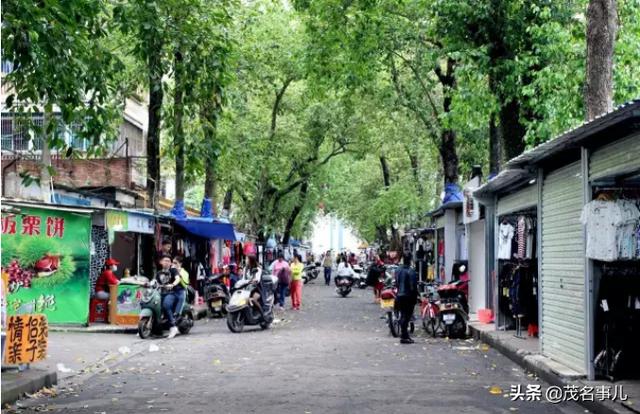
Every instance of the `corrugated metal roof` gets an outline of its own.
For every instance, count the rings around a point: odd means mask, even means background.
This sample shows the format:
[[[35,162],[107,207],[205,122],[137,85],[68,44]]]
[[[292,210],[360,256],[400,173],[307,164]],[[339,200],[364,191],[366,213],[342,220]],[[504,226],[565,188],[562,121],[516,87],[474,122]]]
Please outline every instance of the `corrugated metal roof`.
[[[535,177],[535,173],[526,169],[519,169],[515,168],[513,169],[507,169],[502,171],[494,178],[474,191],[473,193],[474,197],[481,198],[493,193],[499,190],[518,183],[519,182],[524,182]]]
[[[636,116],[640,117],[640,105],[640,99],[635,99],[619,106],[607,113],[603,114],[588,122],[585,122],[578,126],[562,134],[556,138],[539,145],[510,160],[506,165],[507,168],[519,166],[526,163],[534,163],[542,160],[562,150],[578,145],[580,141],[606,128],[623,119]]]

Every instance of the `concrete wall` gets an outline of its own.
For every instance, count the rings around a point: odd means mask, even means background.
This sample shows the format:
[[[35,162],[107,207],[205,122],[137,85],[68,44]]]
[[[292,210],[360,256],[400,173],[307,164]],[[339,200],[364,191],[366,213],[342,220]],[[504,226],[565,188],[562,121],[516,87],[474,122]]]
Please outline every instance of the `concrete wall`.
[[[113,186],[123,188],[130,188],[131,179],[126,159],[120,158],[112,159],[52,159],[52,166],[56,170],[56,174],[53,178],[54,184],[61,184],[74,187],[93,186]],[[8,170],[19,173],[27,172],[34,176],[39,176],[41,167],[38,160],[19,160]],[[12,194],[4,194],[8,197]]]

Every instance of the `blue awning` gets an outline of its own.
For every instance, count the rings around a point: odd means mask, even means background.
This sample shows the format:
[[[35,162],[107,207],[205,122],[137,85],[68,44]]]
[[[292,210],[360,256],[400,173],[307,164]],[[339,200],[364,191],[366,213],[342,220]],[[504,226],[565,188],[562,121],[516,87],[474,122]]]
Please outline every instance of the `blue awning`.
[[[176,218],[175,221],[178,225],[188,232],[194,235],[209,239],[219,239],[235,241],[236,239],[234,228],[231,223],[224,223],[211,218],[199,217],[188,217],[186,218]]]

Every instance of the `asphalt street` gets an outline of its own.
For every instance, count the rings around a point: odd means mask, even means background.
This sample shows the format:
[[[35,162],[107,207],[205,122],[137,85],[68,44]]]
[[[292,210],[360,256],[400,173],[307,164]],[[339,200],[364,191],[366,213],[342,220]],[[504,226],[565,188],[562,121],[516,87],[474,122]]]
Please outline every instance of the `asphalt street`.
[[[231,334],[223,320],[200,320],[189,335],[168,339],[140,340],[137,336],[121,334],[51,334],[48,364],[62,369],[55,396],[36,396],[22,400],[3,412],[127,413],[140,412],[211,413],[443,413],[585,413],[584,409],[572,403],[551,404],[543,400],[534,402],[520,401],[512,402],[508,395],[511,385],[540,384],[543,391],[548,386],[492,349],[473,340],[431,339],[417,328],[414,345],[402,345],[389,334],[378,305],[373,303],[371,290],[356,290],[346,298],[339,297],[332,288],[317,282],[303,288],[302,311],[278,311],[276,323],[267,331],[248,326],[242,334]]]

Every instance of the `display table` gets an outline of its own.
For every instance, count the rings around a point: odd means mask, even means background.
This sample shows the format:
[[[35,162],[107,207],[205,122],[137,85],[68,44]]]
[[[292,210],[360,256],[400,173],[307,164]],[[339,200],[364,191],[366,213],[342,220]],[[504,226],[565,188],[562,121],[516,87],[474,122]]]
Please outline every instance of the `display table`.
[[[117,325],[137,325],[140,311],[140,299],[145,288],[138,284],[122,284],[110,286],[110,295],[111,297],[109,305],[109,323]]]

